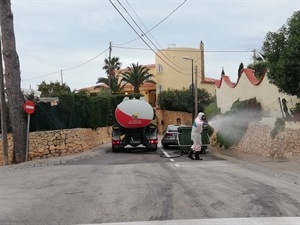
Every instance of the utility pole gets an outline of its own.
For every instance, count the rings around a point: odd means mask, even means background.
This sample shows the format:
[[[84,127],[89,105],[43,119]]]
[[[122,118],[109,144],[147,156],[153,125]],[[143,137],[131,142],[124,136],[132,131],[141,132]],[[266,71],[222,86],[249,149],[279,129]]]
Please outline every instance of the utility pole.
[[[192,81],[191,85],[192,97],[192,101],[196,100],[195,99],[195,93],[194,95],[195,89],[194,80],[193,76],[194,78],[194,59],[187,56],[183,56],[183,59],[190,60],[191,62],[191,75]],[[192,118],[191,123],[192,125],[195,118],[195,110],[196,112],[195,106],[195,102],[192,102],[192,108],[193,106],[192,113]]]
[[[198,84],[197,86],[198,79],[197,68],[197,64],[195,67],[194,77],[195,75],[195,89],[194,94],[195,92],[194,98],[195,96],[194,103],[195,105],[194,108],[195,111],[194,114],[196,118],[198,114]]]
[[[7,121],[6,108],[6,104],[4,90],[4,81],[3,72],[2,53],[2,46],[1,42],[2,36],[0,32],[0,98],[1,116],[1,121],[2,135],[2,139],[3,159],[3,165],[8,165],[8,151],[7,132]]]
[[[108,61],[109,59],[108,69],[108,73],[109,71],[108,78],[109,88],[111,91],[111,82],[112,84],[111,80],[112,82],[111,78],[112,74],[111,71],[112,73],[111,57],[111,53],[112,49],[111,43],[110,41],[109,48],[109,54]]]

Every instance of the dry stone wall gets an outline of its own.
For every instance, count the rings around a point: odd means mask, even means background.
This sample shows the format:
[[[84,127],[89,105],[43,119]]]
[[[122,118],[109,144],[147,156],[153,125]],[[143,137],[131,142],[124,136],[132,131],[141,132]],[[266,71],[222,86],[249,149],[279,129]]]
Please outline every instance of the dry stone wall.
[[[300,125],[300,123],[296,124],[297,123],[292,122],[294,126],[287,126],[290,124],[287,124],[284,130],[278,133],[273,140],[271,136],[271,131],[274,129],[268,125],[258,122],[252,122],[249,126],[245,134],[238,145],[234,146],[233,149],[236,150],[256,155],[261,155],[272,158],[292,160],[300,160],[300,129],[296,125]]]
[[[56,157],[83,152],[98,146],[102,144],[107,143],[111,141],[111,134],[112,130],[111,127],[105,127],[94,130],[86,128],[86,129],[81,128],[76,129],[64,130],[44,131],[40,132],[31,132],[29,138],[28,160],[44,158]],[[8,134],[8,140],[9,162],[12,163],[13,161],[13,142],[12,135]],[[4,164],[3,163],[2,158],[2,150],[0,154],[0,165]],[[1,149],[2,149],[2,143],[0,143]]]

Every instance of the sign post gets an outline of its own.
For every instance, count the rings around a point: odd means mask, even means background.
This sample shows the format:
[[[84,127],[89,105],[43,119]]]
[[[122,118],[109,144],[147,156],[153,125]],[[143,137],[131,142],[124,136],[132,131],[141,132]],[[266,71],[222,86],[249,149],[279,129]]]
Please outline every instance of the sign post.
[[[28,100],[24,103],[23,108],[24,110],[27,114],[27,130],[26,147],[26,161],[28,161],[28,153],[29,139],[30,123],[30,115],[34,113],[35,109],[35,103],[32,101]]]

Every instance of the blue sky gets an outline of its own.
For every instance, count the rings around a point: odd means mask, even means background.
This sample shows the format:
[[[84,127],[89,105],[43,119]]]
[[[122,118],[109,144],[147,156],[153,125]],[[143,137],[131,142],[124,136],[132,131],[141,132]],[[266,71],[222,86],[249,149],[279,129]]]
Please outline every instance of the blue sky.
[[[134,27],[138,33],[143,34],[129,16],[129,14],[144,32],[154,27],[146,36],[152,41],[144,39],[153,50],[175,47],[199,48],[200,41],[204,41],[205,51],[205,73],[207,77],[219,78],[223,66],[232,81],[236,81],[238,67],[241,61],[246,65],[252,62],[253,49],[260,50],[266,34],[270,31],[277,31],[300,7],[300,0],[283,0],[279,1],[271,0],[202,0],[124,0],[55,0],[12,0],[12,10],[14,14],[14,21],[17,49],[19,55],[21,70],[22,88],[35,88],[43,81],[64,81],[72,90],[94,85],[99,77],[106,77],[105,73],[102,69],[104,59],[108,57],[108,51],[109,43],[112,42],[112,56],[120,57],[123,68],[132,63],[149,64],[155,63],[155,55],[143,41],[137,39],[137,35],[130,26]],[[131,25],[126,22],[118,12],[117,8]],[[127,9],[128,15],[123,9]]]

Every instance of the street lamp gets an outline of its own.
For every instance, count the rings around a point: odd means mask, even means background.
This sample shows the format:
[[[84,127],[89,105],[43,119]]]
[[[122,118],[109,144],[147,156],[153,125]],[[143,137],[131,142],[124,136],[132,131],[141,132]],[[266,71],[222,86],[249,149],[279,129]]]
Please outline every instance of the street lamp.
[[[194,68],[193,67],[194,67],[193,62],[194,60],[193,59],[186,56],[183,56],[183,59],[190,60],[192,64],[192,80],[191,86],[192,92],[192,100],[193,102],[194,100],[194,79],[193,72]],[[193,103],[192,118],[192,124],[195,118],[195,106],[194,101]]]

